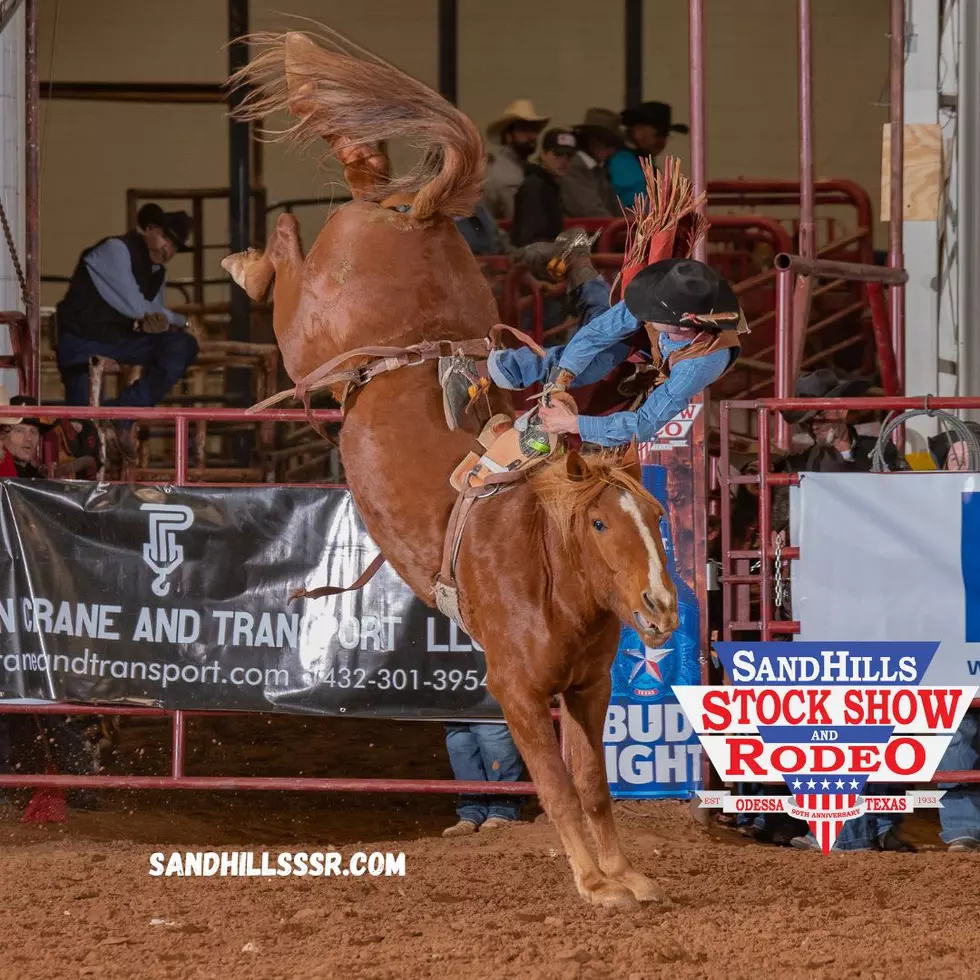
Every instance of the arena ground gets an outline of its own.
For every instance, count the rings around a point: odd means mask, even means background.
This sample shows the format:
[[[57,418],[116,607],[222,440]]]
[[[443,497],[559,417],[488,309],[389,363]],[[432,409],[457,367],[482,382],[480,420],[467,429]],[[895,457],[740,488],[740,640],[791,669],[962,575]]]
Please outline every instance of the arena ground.
[[[0,978],[208,978],[416,980],[420,978],[577,978],[862,978],[975,977],[977,857],[926,850],[917,854],[819,855],[751,844],[725,831],[707,833],[694,826],[683,803],[618,803],[620,826],[640,869],[657,876],[673,899],[673,907],[621,914],[589,908],[577,898],[553,831],[531,804],[520,827],[452,841],[437,835],[453,819],[452,797],[343,797],[309,794],[115,793],[103,793],[101,812],[70,812],[66,825],[24,826],[13,808],[0,809]],[[440,725],[254,717],[195,720],[188,743],[195,748],[191,773],[448,776]],[[153,878],[148,875],[150,852],[205,849],[405,851],[405,878]],[[156,720],[129,720],[114,770],[164,773],[167,761],[166,728]],[[934,825],[910,827],[919,844],[937,845]]]

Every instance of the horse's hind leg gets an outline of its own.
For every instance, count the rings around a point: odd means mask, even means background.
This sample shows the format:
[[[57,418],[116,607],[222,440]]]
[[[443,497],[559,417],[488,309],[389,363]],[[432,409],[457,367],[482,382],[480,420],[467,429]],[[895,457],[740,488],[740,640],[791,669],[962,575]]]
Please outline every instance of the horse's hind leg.
[[[596,843],[599,867],[603,874],[625,886],[640,901],[667,901],[666,895],[653,881],[634,869],[624,853],[613,816],[609,787],[604,764],[602,736],[611,687],[609,669],[603,669],[589,687],[567,690],[563,695],[562,725],[566,744],[568,749],[574,782]]]
[[[286,288],[291,288],[303,265],[302,247],[299,239],[298,224],[294,215],[285,213],[280,215],[265,252],[251,248],[243,252],[231,254],[221,261],[221,265],[252,300],[259,301],[265,298],[274,277],[279,281],[284,280]]]
[[[501,684],[490,683],[490,689],[503,708],[511,733],[535,783],[542,805],[559,834],[568,857],[579,893],[594,904],[634,907],[636,902],[630,889],[600,872],[588,848],[582,818],[582,808],[574,786],[562,759],[546,697],[528,690],[517,678],[508,678]]]

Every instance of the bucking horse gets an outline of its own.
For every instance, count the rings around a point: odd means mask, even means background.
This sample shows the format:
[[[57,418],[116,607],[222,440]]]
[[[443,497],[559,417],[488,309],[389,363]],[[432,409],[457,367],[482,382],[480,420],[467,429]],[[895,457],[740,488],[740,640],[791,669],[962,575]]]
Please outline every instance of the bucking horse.
[[[472,214],[484,177],[484,151],[475,123],[427,86],[341,39],[291,33],[251,37],[257,55],[231,82],[248,90],[237,114],[247,120],[264,120],[284,109],[292,119],[277,136],[300,142],[324,141],[343,168],[353,199],[331,214],[305,257],[294,216],[282,213],[265,249],[228,256],[222,264],[255,301],[273,291],[273,327],[297,398],[325,383],[345,408],[339,443],[352,496],[379,551],[421,600],[435,606],[449,566],[459,619],[485,652],[488,689],[499,703],[547,813],[564,845],[579,894],[595,904],[618,906],[667,899],[655,882],[637,871],[625,855],[616,829],[602,753],[602,738],[621,623],[629,623],[657,647],[677,624],[676,592],[667,570],[659,524],[663,508],[641,485],[636,457],[569,451],[553,455],[520,479],[489,478],[477,492],[462,493],[449,482],[460,461],[475,450],[483,421],[475,411],[467,425],[450,432],[445,422],[435,353],[488,351],[497,319],[496,304],[485,278],[452,218]],[[393,139],[410,139],[420,150],[417,166],[400,176],[391,175],[381,146]],[[507,393],[491,388],[479,396],[492,417],[516,415]],[[569,766],[564,763],[549,711],[555,695],[560,695]],[[583,814],[594,836],[596,858],[586,843]]]

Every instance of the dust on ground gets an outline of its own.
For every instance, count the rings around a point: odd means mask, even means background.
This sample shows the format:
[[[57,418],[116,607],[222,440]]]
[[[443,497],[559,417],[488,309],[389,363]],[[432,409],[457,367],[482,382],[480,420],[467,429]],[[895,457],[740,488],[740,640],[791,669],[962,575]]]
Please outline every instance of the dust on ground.
[[[554,830],[531,803],[517,827],[448,841],[438,835],[454,819],[453,798],[285,793],[102,793],[100,812],[70,811],[66,825],[37,827],[20,824],[13,809],[0,810],[0,978],[250,978],[292,980],[341,977],[353,980],[619,978],[864,978],[975,977],[978,856],[940,851],[934,826],[917,822],[910,834],[928,848],[917,854],[814,854],[748,843],[731,832],[706,833],[692,822],[687,805],[676,801],[617,803],[620,829],[639,869],[658,878],[674,904],[627,912],[591,908],[579,900]],[[189,740],[192,774],[450,776],[440,725],[250,716],[193,720]],[[148,875],[150,853],[210,849],[265,851],[404,851],[407,874],[390,878],[159,878]],[[167,727],[156,720],[127,720],[114,770],[148,774],[168,771]]]

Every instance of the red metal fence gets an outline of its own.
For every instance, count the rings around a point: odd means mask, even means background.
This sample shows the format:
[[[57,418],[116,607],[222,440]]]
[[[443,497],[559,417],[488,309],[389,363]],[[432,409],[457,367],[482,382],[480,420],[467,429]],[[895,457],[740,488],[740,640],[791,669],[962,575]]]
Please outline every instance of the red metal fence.
[[[133,706],[56,703],[34,704],[13,704],[0,701],[0,714],[42,714],[165,717],[172,722],[172,762],[170,776],[39,774],[0,774],[0,788],[41,787],[68,789],[128,789],[293,790],[342,792],[376,792],[522,795],[535,793],[531,782],[498,782],[404,779],[312,777],[255,777],[189,776],[185,774],[185,744],[187,719],[194,716],[214,716],[239,714],[235,712],[171,710]],[[190,424],[198,420],[252,422],[257,425],[272,422],[306,422],[306,411],[295,409],[271,409],[252,415],[241,409],[178,408],[130,408],[42,406],[34,410],[38,416],[74,419],[133,419],[139,421],[174,421],[176,486],[240,486],[244,484],[192,483],[188,477]],[[312,416],[323,423],[339,422],[342,414],[337,410],[314,410]]]

